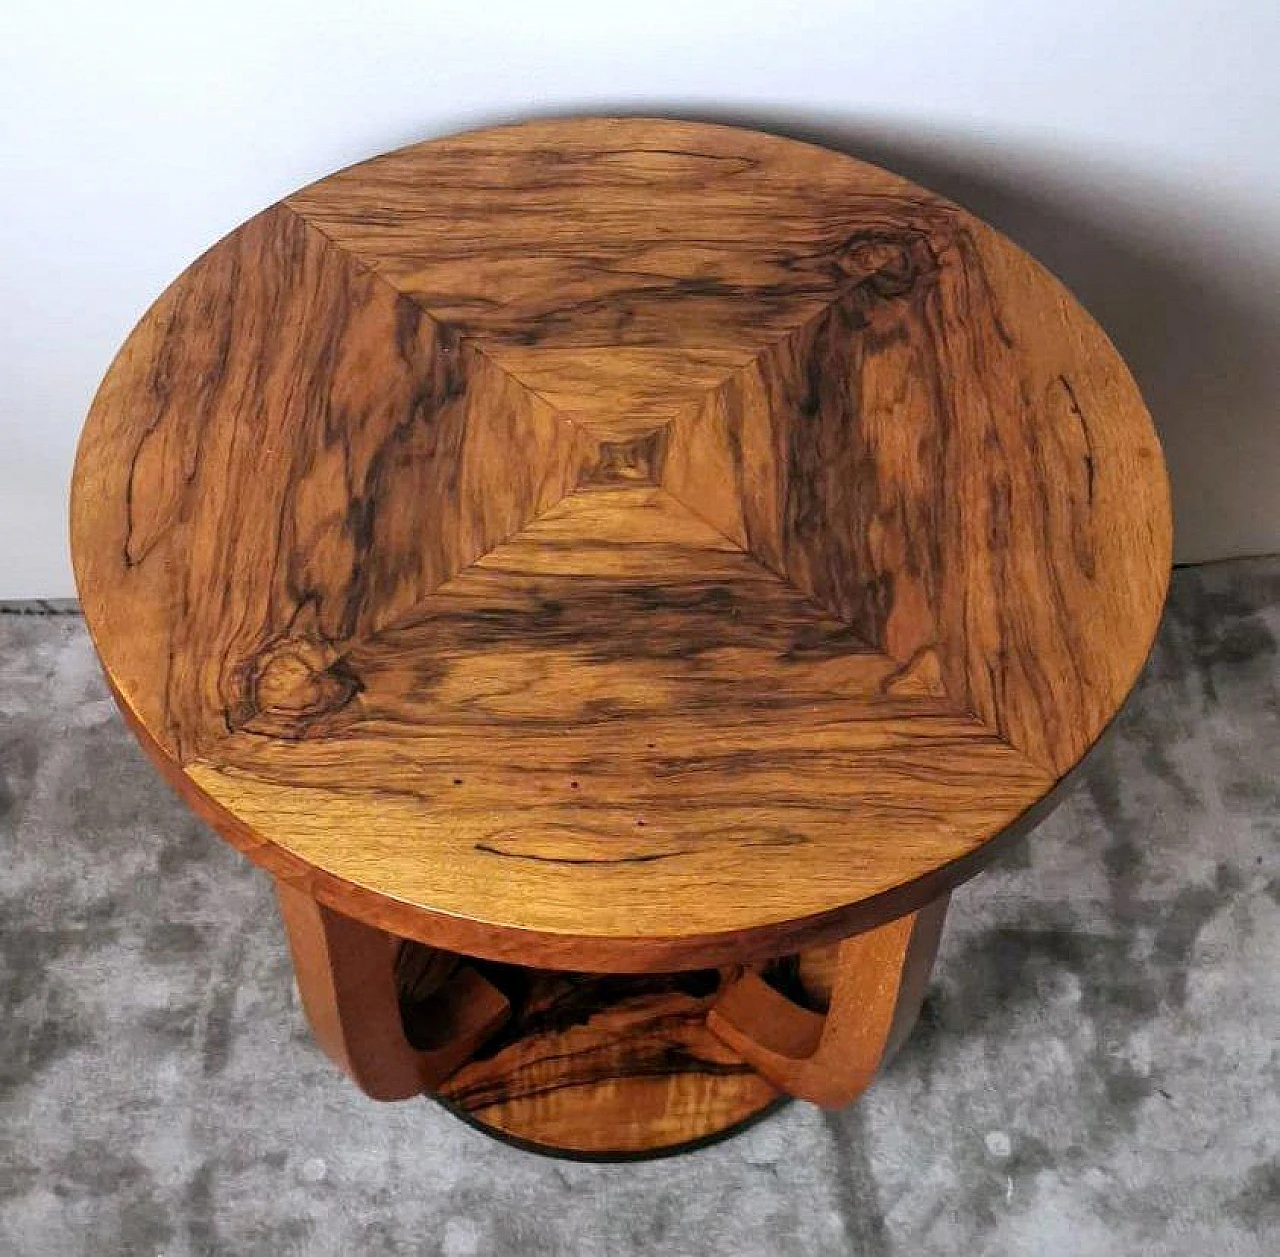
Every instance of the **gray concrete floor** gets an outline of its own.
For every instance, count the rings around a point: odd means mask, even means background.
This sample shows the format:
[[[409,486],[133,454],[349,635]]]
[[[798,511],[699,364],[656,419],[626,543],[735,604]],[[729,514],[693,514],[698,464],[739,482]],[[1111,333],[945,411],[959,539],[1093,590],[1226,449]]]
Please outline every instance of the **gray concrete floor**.
[[[16,1254],[721,1254],[1277,1254],[1280,1250],[1280,835],[1278,824],[1280,559],[1180,570],[1156,652],[1137,691],[1070,799],[1014,853],[957,894],[923,1019],[907,1048],[861,1103],[834,1116],[797,1104],[734,1140],[675,1160],[600,1167],[546,1160],[493,1143],[424,1101],[382,1107],[366,1102],[334,1074],[307,1038],[267,881],[187,814],[143,761],[107,697],[78,618],[0,614],[0,1254]]]

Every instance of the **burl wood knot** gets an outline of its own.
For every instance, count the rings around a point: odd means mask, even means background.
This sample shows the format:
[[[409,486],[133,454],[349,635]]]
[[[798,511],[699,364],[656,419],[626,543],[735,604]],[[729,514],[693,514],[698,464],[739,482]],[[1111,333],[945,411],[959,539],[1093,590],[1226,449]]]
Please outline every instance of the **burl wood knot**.
[[[936,273],[939,263],[927,236],[920,232],[913,232],[906,236],[895,234],[858,234],[846,242],[846,250],[840,255],[841,271],[876,299],[903,297]]]
[[[344,660],[334,658],[334,650],[326,644],[301,638],[290,638],[268,644],[260,653],[243,662],[231,675],[239,691],[227,709],[227,726],[230,731],[242,730],[273,737],[301,739],[316,720],[340,711],[360,690],[360,681]]]

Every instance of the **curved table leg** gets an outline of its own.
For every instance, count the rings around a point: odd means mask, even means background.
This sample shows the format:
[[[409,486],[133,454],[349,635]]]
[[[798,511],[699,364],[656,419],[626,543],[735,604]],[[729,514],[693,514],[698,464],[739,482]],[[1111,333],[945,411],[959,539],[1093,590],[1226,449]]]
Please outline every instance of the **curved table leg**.
[[[829,1010],[824,1014],[804,1009],[770,986],[758,973],[748,972],[727,988],[708,1013],[707,1026],[768,1081],[795,1096],[828,1108],[839,1108],[856,1099],[909,1033],[918,1013],[941,934],[948,898],[944,896],[917,912],[839,943]]]
[[[292,954],[297,984],[307,1018],[322,1049],[371,1099],[402,1100],[434,1087],[458,1068],[490,1033],[505,1021],[510,1011],[506,998],[472,969],[459,968],[432,1000],[442,1033],[440,1043],[425,1050],[416,1049],[406,1038],[395,980],[395,960],[401,940],[322,905],[305,892],[277,880],[276,891]]]

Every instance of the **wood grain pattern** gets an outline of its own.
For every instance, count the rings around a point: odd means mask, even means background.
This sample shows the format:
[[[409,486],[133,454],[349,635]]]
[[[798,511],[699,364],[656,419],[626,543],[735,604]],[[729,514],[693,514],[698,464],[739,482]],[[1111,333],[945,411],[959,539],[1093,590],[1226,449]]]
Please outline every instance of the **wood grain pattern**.
[[[733,370],[750,364],[752,356],[740,350],[621,346],[574,348],[548,348],[540,346],[504,345],[485,349],[489,356],[552,406],[558,414],[586,429],[602,441],[623,443],[647,436],[665,427],[721,384]]]
[[[804,322],[884,262],[883,241],[915,232],[933,217],[951,213],[944,203],[896,176],[820,149],[739,129],[652,120],[587,119],[531,123],[455,136],[391,153],[333,175],[291,196],[285,202],[344,250],[363,259],[440,321],[475,339],[499,362],[510,348],[640,348],[690,351],[690,363],[703,362],[708,351],[754,356],[764,345]]]
[[[295,216],[279,208],[257,218],[205,255],[162,299],[132,337],[99,393],[77,464],[78,535],[92,540],[76,548],[86,589],[110,582],[91,603],[104,618],[97,633],[120,646],[106,651],[108,667],[164,748],[182,760],[252,716],[254,688],[309,662],[329,659],[339,644],[377,627],[563,495],[594,448],[539,400],[336,251]],[[487,491],[488,469],[515,445],[529,460],[511,467],[501,495]]]
[[[707,1029],[706,1014],[719,989],[720,975],[714,971],[624,978],[563,973],[489,970],[489,979],[508,988],[518,1011],[502,1032],[439,1089],[439,1097],[487,1129],[545,1149],[584,1155],[653,1154],[723,1135],[778,1102],[780,1093]]]
[[[297,889],[277,883],[277,898],[289,942],[297,986],[307,1019],[323,1052],[369,1096],[379,1100],[400,1100],[419,1094],[424,1086],[415,1055],[403,1034],[392,965],[396,940],[379,930],[327,909]]]
[[[442,1083],[509,1019],[511,1009],[506,997],[473,969],[447,953],[434,952],[434,972],[423,975],[425,949],[417,950],[415,982],[407,983],[396,960],[402,940],[324,906],[292,886],[277,881],[276,892],[291,951],[297,985],[307,1019],[322,1050],[370,1098],[382,1101],[408,1099]],[[430,1029],[411,1038],[406,1032],[406,993],[420,1015],[429,1018]]]
[[[576,974],[478,962],[392,936],[320,905],[300,890],[276,883],[304,1008],[324,1051],[369,1097],[380,1100],[404,1099],[428,1090],[481,1127],[546,1151],[609,1157],[662,1154],[722,1136],[776,1104],[782,1091],[832,1106],[856,1095],[913,1023],[941,929],[946,901],[840,944],[776,960],[759,973],[735,968],[640,976]]]
[[[1168,566],[1167,490],[1154,434],[1114,420],[1139,404],[1128,373],[1095,326],[1037,265],[988,228],[969,219],[902,251],[900,259],[763,353],[667,432],[664,486],[892,657],[939,673],[948,694],[1035,762],[1059,776],[1082,756],[1131,682],[1150,644],[1145,633],[1130,633],[1116,615],[1123,606],[1143,607],[1144,625],[1162,601]]]
[[[712,934],[728,914],[751,914],[786,881],[788,902],[799,915],[826,907],[833,870],[878,891],[884,834],[893,833],[894,869],[928,870],[937,838],[960,818],[989,826],[1033,803],[1050,784],[1045,775],[913,675],[870,648],[657,488],[632,487],[575,493],[419,604],[412,615],[344,654],[328,671],[346,684],[316,682],[219,745],[218,762],[192,761],[186,771],[209,795],[236,814],[253,814],[262,833],[318,865],[343,825],[354,835],[347,870],[371,886],[378,878],[445,912],[468,913],[479,896],[494,919],[517,913],[536,931],[623,936],[642,918],[659,934]],[[380,783],[368,809],[343,786],[351,779]],[[332,708],[316,707],[315,693],[332,695]]]
[[[948,901],[945,896],[920,911],[844,940],[827,955],[796,957],[795,976],[813,981],[817,969],[827,992],[826,1005],[820,1012],[790,999],[760,973],[748,971],[723,989],[707,1014],[707,1028],[736,1051],[764,1077],[786,1093],[835,1110],[856,1100],[903,1042],[915,1022],[939,944]],[[830,971],[823,973],[821,961],[830,959]]]
[[[1048,273],[962,210],[894,176],[821,149],[735,129],[641,119],[534,123],[411,147],[325,179],[254,219],[195,263],[142,321],[105,379],[82,438],[73,495],[73,549],[83,606],[115,693],[170,780],[227,836],[293,886],[398,935],[481,955],[578,970],[691,968],[759,957],[889,920],[953,886],[1070,771],[1121,703],[1147,653],[1170,562],[1167,490],[1153,429],[1127,371],[1101,332]]]

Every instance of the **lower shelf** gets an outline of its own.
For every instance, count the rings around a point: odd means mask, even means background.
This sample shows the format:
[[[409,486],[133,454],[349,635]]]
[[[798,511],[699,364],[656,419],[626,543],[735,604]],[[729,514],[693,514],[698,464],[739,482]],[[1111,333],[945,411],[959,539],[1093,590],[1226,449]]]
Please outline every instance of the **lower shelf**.
[[[574,974],[467,961],[510,1005],[509,1018],[434,1093],[447,1107],[490,1133],[538,1150],[583,1157],[653,1156],[679,1151],[729,1134],[777,1105],[785,1098],[706,1028],[706,1014],[726,975],[714,970],[661,975],[625,976]],[[438,1043],[442,1011],[433,989],[448,980],[449,958],[406,942],[397,965],[406,1035],[414,1048],[431,1049]]]
[[[394,937],[373,925],[345,916],[289,884],[276,884],[303,1004],[319,1044],[370,1098],[399,1101],[427,1092],[488,1132],[525,1146],[582,1158],[654,1156],[690,1147],[729,1133],[776,1105],[785,1093],[832,1109],[858,1097],[904,1037],[918,1009],[944,917],[946,899],[872,930],[754,968],[712,969],[672,974],[600,975],[534,969],[464,957]]]

